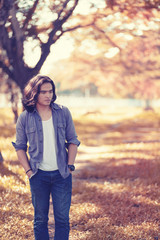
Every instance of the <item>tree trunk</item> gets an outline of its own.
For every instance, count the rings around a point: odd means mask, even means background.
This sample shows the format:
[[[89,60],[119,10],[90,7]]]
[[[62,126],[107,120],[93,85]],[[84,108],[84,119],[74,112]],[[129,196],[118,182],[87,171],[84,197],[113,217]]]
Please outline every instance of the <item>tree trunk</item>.
[[[153,106],[152,108],[150,99],[145,99],[145,106],[144,110],[147,111],[152,110],[150,111],[154,111]]]
[[[0,163],[3,162],[3,157],[0,151]]]

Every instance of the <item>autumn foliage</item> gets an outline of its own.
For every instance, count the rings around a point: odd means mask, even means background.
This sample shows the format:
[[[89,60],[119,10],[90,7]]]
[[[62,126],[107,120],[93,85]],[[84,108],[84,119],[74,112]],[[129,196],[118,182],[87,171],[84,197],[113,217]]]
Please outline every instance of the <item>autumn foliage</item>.
[[[117,109],[113,112],[101,111],[102,110],[77,114],[74,109],[72,111],[77,131],[81,144],[76,163],[76,171],[73,175],[73,193],[71,210],[70,215],[71,228],[70,239],[75,240],[148,240],[160,239],[159,229],[160,215],[159,211],[160,201],[160,150],[159,133],[160,115],[158,109],[154,112],[143,112],[139,109],[132,108],[130,109]],[[4,160],[0,167],[0,240],[15,240],[34,239],[32,227],[33,221],[33,209],[31,203],[31,198],[28,180],[22,168],[18,162],[13,148],[10,143],[15,139],[15,126],[12,122],[12,115],[9,110],[4,109],[0,111],[0,147]],[[51,239],[53,238],[54,227],[52,209],[50,209],[50,213],[49,228]]]

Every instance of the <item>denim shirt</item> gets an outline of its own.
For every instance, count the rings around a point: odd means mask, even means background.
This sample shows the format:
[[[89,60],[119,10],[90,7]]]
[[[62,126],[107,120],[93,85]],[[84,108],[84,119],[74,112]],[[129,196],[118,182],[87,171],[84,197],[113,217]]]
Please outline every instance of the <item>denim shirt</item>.
[[[36,109],[31,113],[26,111],[22,112],[17,121],[16,128],[16,142],[12,142],[13,145],[16,151],[21,150],[28,151],[30,159],[30,165],[35,175],[43,158],[43,135],[42,122],[41,118]],[[63,178],[69,177],[68,162],[68,151],[67,151],[69,144],[74,144],[79,146],[80,142],[77,137],[71,114],[67,107],[61,106],[57,104],[51,104],[53,124],[54,125],[56,142],[57,156],[57,162],[59,171]],[[27,143],[29,143],[29,147],[28,149]]]

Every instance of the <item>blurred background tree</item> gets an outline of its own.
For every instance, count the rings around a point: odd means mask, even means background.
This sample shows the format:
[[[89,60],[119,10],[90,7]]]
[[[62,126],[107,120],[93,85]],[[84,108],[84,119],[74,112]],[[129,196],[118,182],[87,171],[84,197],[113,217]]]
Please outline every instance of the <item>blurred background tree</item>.
[[[41,0],[30,1],[22,0],[16,0],[8,1],[1,0],[0,29],[0,47],[1,51],[0,62],[0,66],[5,74],[19,86],[22,91],[23,87],[30,78],[38,73],[50,52],[50,46],[56,42],[65,32],[72,30],[71,26],[67,28],[63,26],[64,24],[72,14],[79,0],[60,0],[53,1]],[[37,60],[35,58],[35,64],[31,67],[29,63],[30,62],[26,62],[27,47],[32,48],[38,48]]]
[[[56,74],[56,78],[59,82],[63,91],[69,86],[82,92],[92,95],[96,94],[107,97],[122,97],[142,99],[146,100],[146,109],[150,109],[150,100],[160,97],[160,92],[160,25],[160,1],[141,1],[143,0],[135,1],[132,0],[116,1],[92,1],[90,8],[90,14],[82,13],[79,15],[79,21],[90,23],[85,29],[78,29],[70,33],[74,39],[76,47],[69,60],[60,61],[53,69],[51,73]],[[72,71],[70,75],[70,68]]]
[[[52,1],[44,0],[36,0],[32,1],[20,0],[0,0],[0,58],[1,78],[1,83],[7,85],[8,92],[11,92],[10,97],[11,100],[17,99],[17,87],[22,91],[27,81],[33,76],[40,72],[42,67],[47,63],[46,59],[50,54],[51,48],[56,42],[61,40],[62,35],[66,34],[73,40],[74,50],[68,59],[58,61],[52,67],[52,71],[48,74],[55,77],[59,91],[68,93],[72,91],[85,95],[98,95],[108,97],[124,97],[146,99],[147,105],[154,98],[158,98],[160,93],[159,87],[160,83],[160,40],[159,36],[160,30],[160,4],[159,0],[88,0],[87,2],[83,0],[56,0]],[[28,56],[31,50],[35,53],[34,58]],[[13,103],[13,108],[16,114],[15,110],[17,105]]]
[[[2,83],[7,82],[10,91],[14,89],[12,82],[14,82],[17,86],[22,91],[24,87],[28,80],[39,72],[46,59],[50,52],[51,45],[55,43],[65,32],[73,30],[71,24],[68,28],[64,27],[65,22],[67,21],[72,14],[79,0],[57,0],[53,1],[41,0],[30,1],[22,0],[1,0],[0,3],[0,58],[1,78],[3,74]],[[30,66],[30,61],[26,59],[27,51],[28,48],[32,48],[38,52],[37,56],[34,60],[34,65]],[[17,94],[14,96],[15,91],[12,91],[11,97],[11,101],[15,101]],[[16,104],[14,102],[14,112],[17,116]]]

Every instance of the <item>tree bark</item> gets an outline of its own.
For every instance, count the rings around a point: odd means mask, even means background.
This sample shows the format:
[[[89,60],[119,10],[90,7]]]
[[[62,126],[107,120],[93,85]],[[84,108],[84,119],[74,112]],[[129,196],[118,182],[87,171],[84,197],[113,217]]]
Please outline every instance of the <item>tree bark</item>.
[[[2,160],[4,160],[2,155],[0,151],[0,163],[4,161]]]
[[[150,99],[145,99],[145,106],[144,110],[147,111],[152,110],[150,111],[154,111],[153,106],[152,108]]]
[[[8,7],[5,13],[2,17],[0,16],[0,45],[6,53],[6,61],[0,60],[0,66],[3,70],[9,77],[12,80],[17,84],[22,92],[24,87],[30,78],[39,73],[39,72],[50,52],[50,48],[59,38],[61,36],[67,31],[66,29],[62,30],[62,26],[68,19],[72,14],[75,8],[78,3],[78,0],[75,0],[73,5],[69,10],[67,6],[69,1],[67,0],[62,4],[61,9],[57,12],[58,18],[52,22],[53,28],[48,35],[48,39],[46,43],[40,42],[41,51],[41,55],[39,60],[33,68],[28,67],[24,60],[24,42],[26,39],[27,34],[30,34],[29,29],[27,26],[30,22],[38,4],[38,0],[35,1],[33,5],[29,11],[23,24],[23,26],[20,26],[20,22],[17,20],[16,13],[16,8],[14,4],[13,5],[13,0],[6,0],[0,5],[3,11],[8,2]],[[33,26],[32,32],[34,39],[39,39],[37,30],[35,26]],[[11,18],[10,22],[10,26],[8,29],[5,27],[5,23],[9,15],[10,13]],[[56,35],[59,30],[60,34]],[[8,16],[4,19],[4,16]]]

